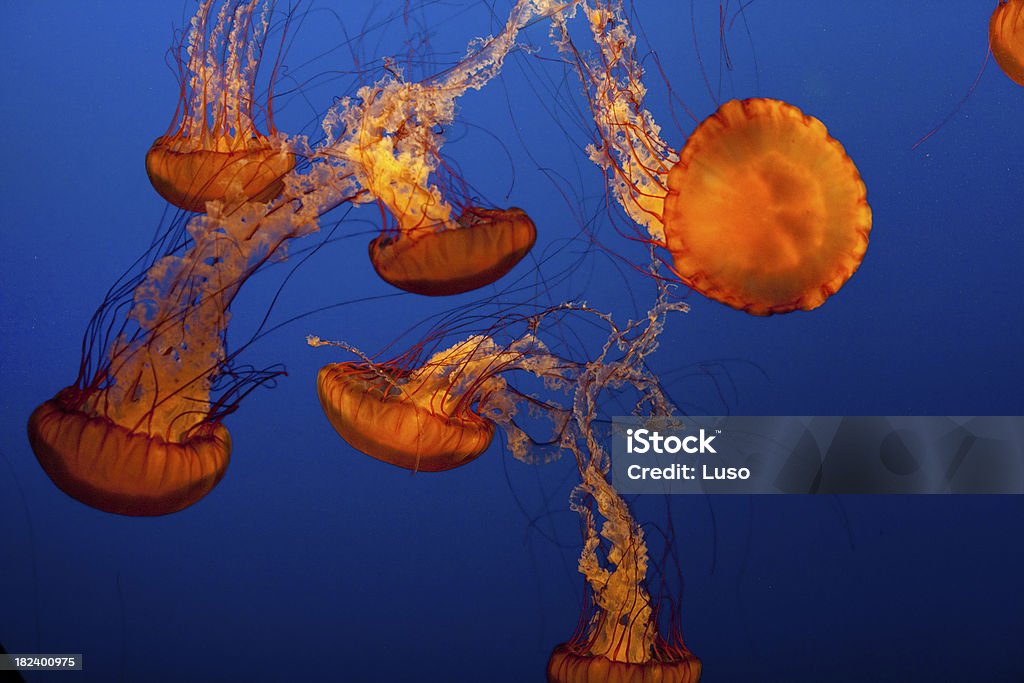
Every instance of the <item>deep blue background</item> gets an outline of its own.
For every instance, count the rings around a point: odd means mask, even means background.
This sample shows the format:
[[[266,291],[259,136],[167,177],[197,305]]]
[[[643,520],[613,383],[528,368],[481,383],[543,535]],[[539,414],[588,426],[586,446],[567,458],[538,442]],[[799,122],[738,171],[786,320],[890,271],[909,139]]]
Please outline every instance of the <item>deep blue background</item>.
[[[144,151],[169,123],[177,88],[164,60],[171,33],[192,11],[170,3],[5,3],[0,28],[0,128],[4,135],[0,213],[0,455],[0,641],[9,652],[84,652],[86,673],[53,675],[58,680],[150,680],[541,681],[549,648],[568,637],[577,621],[581,580],[574,570],[579,538],[565,497],[572,464],[525,465],[496,448],[474,464],[442,476],[413,476],[355,453],[337,438],[322,416],[312,385],[317,367],[344,355],[304,346],[308,332],[377,350],[417,319],[455,303],[402,296],[341,307],[282,328],[249,349],[245,360],[259,365],[285,361],[291,374],[274,390],[257,391],[227,423],[235,443],[228,476],[206,500],[170,518],[130,519],[96,512],[59,493],[36,464],[23,433],[29,412],[76,376],[82,330],[112,281],[146,247],[165,210],[142,169]],[[1024,92],[991,64],[959,116],[916,152],[910,145],[944,117],[966,93],[984,59],[991,2],[754,2],[726,35],[733,69],[720,78],[718,2],[698,0],[694,16],[686,2],[644,2],[639,17],[676,93],[700,119],[716,108],[697,66],[694,32],[717,98],[771,96],[790,101],[823,120],[856,162],[868,186],[875,224],[865,262],[850,283],[818,312],[755,319],[692,296],[693,311],[671,319],[653,364],[686,408],[714,414],[1023,414],[1024,152]],[[686,579],[683,625],[690,645],[706,664],[705,681],[1024,681],[1024,500],[1020,497],[733,497],[674,500],[671,508]],[[502,80],[465,98],[446,153],[491,203],[525,207],[541,230],[535,255],[551,254],[587,222],[610,247],[618,239],[603,214],[601,177],[582,155],[579,88],[552,63],[522,52],[509,60]],[[335,95],[349,94],[353,62],[409,53],[408,36],[429,34],[434,64],[462,53],[469,38],[492,32],[509,3],[411,6],[348,2],[342,15],[312,11],[286,61],[303,94],[281,95],[278,123],[286,132],[305,128]],[[371,272],[364,246],[379,214],[364,208],[336,233],[355,236],[327,245],[297,272],[272,315],[278,321],[332,302],[391,293]],[[594,252],[563,289],[624,316],[651,297],[651,285]],[[232,334],[240,338],[259,321],[284,269],[250,281],[237,302]],[[682,115],[674,124],[652,68],[652,106],[670,142],[681,146],[693,124]],[[522,36],[553,57],[542,23]],[[558,252],[538,273],[550,279],[570,260]],[[512,277],[537,278],[536,262],[522,264]],[[399,19],[377,31],[376,22],[397,11]],[[645,500],[645,514],[665,510]]]

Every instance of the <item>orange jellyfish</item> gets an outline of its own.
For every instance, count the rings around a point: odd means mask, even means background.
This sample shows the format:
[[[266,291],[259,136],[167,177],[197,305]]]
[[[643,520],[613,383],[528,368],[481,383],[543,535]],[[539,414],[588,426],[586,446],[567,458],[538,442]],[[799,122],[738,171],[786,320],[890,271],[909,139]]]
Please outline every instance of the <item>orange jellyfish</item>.
[[[570,507],[580,515],[584,538],[578,569],[587,581],[586,600],[577,629],[570,641],[555,647],[547,665],[548,683],[611,683],[615,681],[662,681],[666,683],[696,683],[701,676],[701,661],[685,646],[673,609],[663,616],[659,602],[668,596],[659,590],[657,600],[647,588],[650,554],[644,532],[627,503],[609,481],[610,457],[600,431],[601,397],[607,390],[616,393],[616,412],[670,419],[676,409],[649,368],[647,357],[655,351],[668,314],[688,310],[684,303],[671,300],[665,282],[659,282],[657,299],[646,318],[619,328],[607,315],[600,318],[609,328],[609,340],[599,355],[580,365],[579,373],[570,378],[572,417],[559,443],[575,457],[581,480],[570,497]],[[632,406],[619,403],[628,395],[627,390],[633,391]],[[668,638],[662,635],[662,625],[670,629]]]
[[[179,103],[168,132],[154,141],[146,156],[146,170],[153,186],[162,197],[172,204],[187,211],[204,212],[209,200],[236,204],[248,201],[266,202],[279,195],[283,187],[283,178],[295,167],[295,157],[286,139],[274,130],[270,89],[266,100],[265,117],[268,133],[264,135],[255,124],[256,76],[264,50],[270,6],[258,15],[259,0],[223,5],[214,21],[210,21],[213,0],[202,0],[189,34],[176,51],[181,85]],[[211,60],[207,57],[220,50],[235,57],[223,60]]]
[[[1000,0],[990,19],[989,30],[989,40],[991,49],[997,63],[1007,76],[1020,85],[1024,85],[1024,0]]]
[[[38,407],[31,415],[28,426],[29,440],[40,464],[57,486],[70,496],[100,510],[128,515],[147,516],[171,513],[189,506],[209,493],[223,477],[228,464],[231,442],[228,432],[219,421],[202,421],[175,435],[122,426],[95,408],[99,395],[88,389],[68,387]]]
[[[619,2],[583,6],[601,56],[600,63],[582,56],[574,47],[562,17],[555,16],[559,49],[573,57],[587,90],[599,137],[588,149],[592,160],[607,171],[610,189],[631,219],[650,235],[641,239],[670,250],[679,280],[706,296],[755,316],[814,309],[835,293],[857,270],[866,250],[872,220],[864,184],[853,162],[820,121],[779,100],[760,99],[728,102],[698,126],[678,155],[661,139],[659,127],[644,106],[643,70],[635,56],[636,41]]]
[[[359,451],[381,461],[414,471],[436,472],[448,470],[468,464],[484,453],[492,441],[497,422],[509,433],[524,437],[511,420],[516,413],[517,394],[500,375],[513,370],[526,370],[541,376],[550,373],[553,359],[534,338],[524,338],[507,348],[500,347],[488,336],[474,336],[437,353],[414,369],[405,369],[406,361],[401,359],[385,363],[345,362],[327,365],[320,370],[317,379],[317,390],[324,413],[340,436]],[[307,341],[313,346],[332,344],[311,336]]]
[[[668,176],[668,193],[664,205],[665,240],[681,280],[704,295],[757,316],[818,308],[854,274],[866,251],[872,219],[864,185],[857,170],[839,142],[829,136],[823,123],[784,102],[767,98],[727,102],[693,132]]]
[[[534,223],[521,208],[492,209],[466,204],[458,211],[436,182],[441,169],[440,153],[443,137],[439,131],[453,122],[455,100],[470,89],[478,89],[497,72],[519,29],[541,10],[529,0],[516,5],[503,32],[458,66],[438,76],[419,82],[403,81],[399,74],[357,92],[361,104],[329,123],[328,132],[338,127],[345,134],[329,151],[353,166],[357,183],[369,193],[362,201],[378,201],[395,223],[369,244],[369,256],[376,273],[386,282],[405,291],[428,296],[455,295],[491,284],[509,272],[530,251],[537,237]]]
[[[643,532],[624,501],[609,484],[605,473],[589,465],[583,473],[584,481],[573,494],[578,499],[589,495],[591,503],[573,502],[573,508],[583,516],[585,527],[584,549],[578,565],[588,582],[587,600],[580,623],[571,640],[555,647],[547,665],[547,683],[610,683],[614,681],[662,681],[666,683],[696,683],[700,679],[702,668],[700,660],[688,649],[674,628],[671,641],[661,636],[658,627],[658,608],[645,585],[649,559]],[[605,521],[598,527],[596,516],[603,517]],[[602,538],[608,546],[602,549]]]
[[[587,600],[579,626],[570,641],[555,647],[547,665],[548,683],[610,683],[614,681],[662,681],[666,683],[696,683],[700,678],[702,667],[699,659],[691,653],[674,627],[671,640],[663,638],[658,627],[658,607],[646,586],[649,555],[644,533],[625,502],[608,481],[606,467],[602,467],[602,453],[594,450],[590,426],[581,428],[583,437],[588,435],[591,451],[584,456],[576,449],[583,480],[574,492],[572,506],[582,517],[584,524],[584,549],[577,568],[587,579]]]
[[[322,407],[328,419],[342,438],[358,450],[377,459],[409,470],[434,472],[448,470],[468,463],[480,456],[490,444],[494,433],[494,425],[473,411],[472,395],[453,398],[449,392],[434,392],[422,374],[389,373],[354,363],[338,363],[323,367],[318,374],[317,387]]]
[[[221,418],[234,410],[240,397],[275,374],[237,373],[231,368],[234,355],[225,346],[230,304],[241,287],[287,240],[310,232],[311,224],[298,228],[281,212],[271,218],[263,215],[259,205],[249,204],[227,216],[217,213],[196,215],[187,226],[191,239],[187,249],[157,257],[142,274],[114,288],[117,293],[101,305],[86,340],[86,353],[77,382],[37,408],[28,421],[29,440],[41,466],[60,489],[77,500],[104,511],[128,515],[160,515],[176,512],[198,501],[219,483],[228,465],[231,440]],[[127,308],[127,319],[119,324],[113,316]]]

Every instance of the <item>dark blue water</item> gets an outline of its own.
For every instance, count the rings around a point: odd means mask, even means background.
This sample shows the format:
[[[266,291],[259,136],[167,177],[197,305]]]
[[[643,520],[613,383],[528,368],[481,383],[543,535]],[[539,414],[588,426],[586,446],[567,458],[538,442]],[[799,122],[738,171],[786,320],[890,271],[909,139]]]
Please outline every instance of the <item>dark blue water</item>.
[[[295,272],[270,316],[274,323],[339,301],[360,300],[286,325],[247,349],[245,361],[260,366],[283,361],[290,372],[273,390],[257,390],[226,423],[235,441],[228,475],[212,494],[189,510],[161,519],[131,519],[97,512],[68,498],[51,484],[32,456],[23,429],[32,408],[75,379],[83,329],[112,282],[146,248],[166,209],[144,175],[143,154],[170,121],[177,92],[164,52],[191,10],[178,4],[7,3],[0,26],[0,119],[5,142],[0,209],[0,377],[0,641],[8,652],[83,652],[85,673],[52,675],[53,680],[148,680],[541,681],[550,647],[571,635],[579,612],[578,529],[565,497],[574,473],[570,462],[527,466],[497,448],[470,466],[440,476],[412,475],[360,455],[341,442],[322,416],[313,387],[316,369],[345,355],[304,345],[305,334],[342,339],[374,352],[424,316],[469,300],[367,299],[393,293],[371,270],[364,251],[380,215],[371,207],[350,213],[330,243]],[[819,311],[764,319],[747,316],[692,295],[692,312],[671,318],[652,363],[681,405],[710,414],[1023,414],[1023,354],[1024,91],[990,64],[961,112],[921,148],[910,148],[965,97],[985,57],[990,2],[753,2],[727,29],[728,60],[719,51],[718,2],[644,2],[638,18],[678,99],[673,120],[661,75],[650,60],[651,107],[668,141],[680,146],[698,119],[729,97],[770,96],[790,101],[824,121],[853,157],[868,187],[875,222],[865,262],[849,284]],[[684,574],[683,625],[689,646],[705,661],[705,681],[1024,681],[1024,500],[1020,497],[734,497],[641,504],[651,524],[671,513]],[[608,220],[600,176],[579,148],[587,142],[579,86],[553,62],[543,21],[522,37],[542,51],[511,56],[502,79],[464,98],[445,153],[491,204],[521,206],[532,215],[541,234],[533,256],[509,276],[624,316],[644,310],[652,283],[594,249],[575,270],[565,241],[587,225],[605,245],[639,261]],[[496,31],[509,7],[464,2],[404,7],[352,2],[305,16],[278,87],[280,129],[310,132],[333,96],[351,94],[351,71],[414,52],[441,66],[463,55],[468,39]],[[258,325],[288,266],[280,266],[248,283],[234,310],[232,335],[241,340]]]

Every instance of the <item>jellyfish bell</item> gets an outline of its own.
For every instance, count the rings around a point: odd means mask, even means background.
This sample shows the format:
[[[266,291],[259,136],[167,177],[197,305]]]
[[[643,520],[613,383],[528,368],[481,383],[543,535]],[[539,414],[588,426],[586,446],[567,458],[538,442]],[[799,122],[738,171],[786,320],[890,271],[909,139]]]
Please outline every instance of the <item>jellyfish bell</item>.
[[[369,248],[371,262],[376,273],[389,284],[412,293],[431,296],[454,295],[474,290],[495,282],[509,272],[532,248],[536,240],[536,229],[533,222],[523,210],[514,207],[506,210],[466,207],[452,228],[393,235],[386,233],[371,241]]]
[[[370,457],[413,471],[440,472],[465,465],[481,456],[491,443],[497,421],[507,430],[516,431],[510,420],[516,411],[515,398],[501,374],[516,368],[543,374],[552,361],[533,337],[522,338],[505,347],[497,345],[489,336],[476,335],[438,352],[414,369],[405,369],[402,361],[379,363],[336,363],[323,367],[318,374],[317,387],[321,405],[332,426],[346,442]],[[309,343],[314,346],[332,344],[311,336]]]
[[[494,425],[464,404],[445,405],[444,396],[439,396],[405,373],[385,374],[359,363],[339,363],[326,366],[319,371],[317,382],[318,395],[326,416],[339,435],[354,448],[376,459],[413,471],[436,472],[448,470],[470,463],[486,451],[494,435]]]
[[[270,4],[262,14],[257,11],[263,0],[251,0],[230,6],[226,4],[212,17],[212,0],[203,0],[191,28],[178,49],[181,86],[178,107],[168,133],[157,138],[146,154],[146,170],[153,187],[165,200],[186,211],[205,212],[207,202],[217,201],[235,205],[247,202],[267,202],[282,193],[284,177],[295,168],[295,157],[286,138],[275,133],[272,112],[272,95],[268,94],[265,110],[268,134],[261,133],[256,123],[255,96],[256,76],[263,54],[269,19]],[[221,54],[232,55],[230,59],[218,59]]]
[[[482,391],[501,384],[501,380],[486,372],[485,362],[474,358],[481,347],[490,347],[490,340],[471,338],[433,356],[414,371],[406,369],[398,362],[377,364],[344,362],[325,366],[318,372],[317,391],[325,415],[341,437],[358,450],[380,461],[414,471],[439,472],[465,465],[479,457],[490,446],[495,426],[475,411]]]
[[[603,656],[590,654],[571,643],[556,646],[549,660],[547,670],[547,683],[610,683],[614,681],[659,681],[663,683],[697,683],[701,674],[701,662],[688,651],[665,647],[662,651],[664,660],[651,659],[645,662],[626,662],[616,661]]]
[[[68,387],[35,409],[28,422],[29,441],[40,464],[55,485],[73,498],[101,511],[134,516],[151,516],[169,514],[186,508],[205,496],[222,480],[227,468],[232,442],[227,430],[219,421],[203,421],[176,439],[124,427],[89,408],[89,395],[76,387]]]
[[[665,240],[681,281],[710,298],[757,316],[816,308],[843,286],[858,268],[867,248],[872,214],[866,198],[866,188],[854,163],[821,122],[784,102],[767,98],[728,101],[693,132],[668,176],[668,190],[664,211]]]
[[[1018,84],[1024,86],[1024,0],[1000,0],[990,19],[989,30],[989,40],[992,53],[997,63],[1006,75]]]
[[[414,471],[439,472],[461,467],[480,457],[491,444],[497,426],[505,433],[509,450],[516,459],[531,460],[527,445],[532,439],[514,421],[524,404],[533,416],[542,416],[556,434],[566,418],[557,406],[526,395],[505,378],[514,371],[529,373],[553,387],[570,371],[563,360],[550,353],[529,328],[507,344],[498,344],[489,334],[476,334],[434,353],[422,363],[416,360],[428,341],[423,341],[394,361],[374,362],[364,355],[361,362],[344,362],[327,365],[318,372],[317,389],[323,411],[339,435],[354,448],[383,462]],[[334,345],[353,351],[349,345],[307,337],[310,346]],[[508,331],[509,321],[500,321],[487,332]],[[435,330],[426,340],[445,338]]]
[[[295,155],[270,137],[254,132],[251,137],[243,138],[231,133],[218,135],[207,142],[198,142],[189,137],[183,127],[171,134],[157,138],[146,155],[146,170],[153,187],[166,201],[186,211],[205,212],[207,202],[216,201],[231,203],[267,202],[279,195],[283,187],[283,178],[295,167]]]

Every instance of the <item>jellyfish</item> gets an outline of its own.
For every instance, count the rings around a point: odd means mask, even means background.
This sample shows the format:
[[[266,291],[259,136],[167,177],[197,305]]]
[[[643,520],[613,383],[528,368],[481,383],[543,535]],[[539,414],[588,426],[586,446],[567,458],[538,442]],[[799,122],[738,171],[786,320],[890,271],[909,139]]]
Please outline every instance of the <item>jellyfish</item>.
[[[255,78],[264,50],[271,5],[265,6],[262,14],[255,14],[262,0],[222,5],[215,20],[211,21],[213,0],[202,0],[190,30],[175,52],[181,83],[179,103],[167,134],[157,138],[145,156],[146,170],[153,187],[168,202],[186,211],[203,212],[208,201],[235,203],[266,202],[281,194],[284,177],[295,167],[295,155],[285,136],[277,134],[273,125],[271,88],[266,98],[265,115],[268,133],[264,134],[258,129],[255,119]],[[215,57],[220,51],[229,56],[221,61]]]
[[[251,377],[242,377],[236,385],[225,343],[231,302],[245,281],[284,248],[285,242],[310,232],[315,224],[292,222],[284,211],[264,216],[265,204],[247,204],[227,215],[215,210],[194,217],[188,226],[189,246],[181,252],[160,256],[129,288],[126,295],[106,300],[94,320],[106,320],[128,304],[127,320],[111,328],[113,339],[96,365],[84,359],[78,381],[35,409],[28,422],[29,439],[39,462],[55,484],[73,498],[103,511],[132,515],[165,515],[183,509],[209,493],[226,473],[232,441],[221,419],[234,410]],[[232,383],[220,397],[213,396],[216,379]],[[270,378],[256,377],[257,384]]]
[[[490,444],[494,433],[493,425],[473,411],[470,398],[464,395],[455,397],[448,391],[437,392],[430,385],[437,382],[430,365],[406,375],[352,363],[338,363],[323,367],[319,372],[317,386],[321,405],[330,422],[346,442],[367,455],[409,470],[436,472],[455,468],[471,462],[481,455]]]
[[[581,366],[571,385],[572,417],[562,436],[561,447],[574,455],[581,478],[570,499],[570,507],[581,516],[585,542],[577,567],[587,581],[588,595],[578,629],[569,641],[554,648],[547,667],[548,683],[600,683],[659,680],[669,683],[696,683],[701,675],[701,661],[687,648],[677,624],[672,623],[667,638],[659,627],[660,605],[648,589],[649,553],[644,533],[626,503],[609,481],[610,457],[598,430],[601,397],[605,392],[630,387],[636,396],[632,414],[670,418],[676,410],[648,365],[647,357],[655,351],[668,314],[687,312],[687,304],[673,300],[668,284],[659,282],[657,299],[645,319],[620,327],[607,315],[599,316],[609,329],[609,336],[600,353]],[[656,261],[650,271],[657,276],[658,266]]]
[[[1000,0],[991,17],[989,27],[989,40],[992,53],[997,63],[1007,76],[1020,85],[1024,85],[1024,0]]]
[[[442,74],[417,83],[403,80],[399,69],[392,67],[394,78],[361,88],[357,94],[363,105],[353,110],[343,100],[335,118],[326,120],[329,134],[338,129],[345,133],[327,152],[340,157],[352,166],[358,183],[367,190],[366,201],[378,201],[394,219],[394,225],[369,243],[369,256],[376,273],[385,281],[402,290],[428,296],[454,295],[477,289],[500,279],[525,257],[536,240],[536,226],[521,208],[493,209],[466,204],[458,212],[434,180],[440,169],[439,151],[444,138],[439,131],[453,121],[455,100],[468,90],[480,88],[500,70],[505,55],[514,46],[517,33],[536,13],[557,11],[560,5],[539,1],[518,3],[501,35],[488,41],[474,56]]]
[[[819,120],[784,102],[767,98],[728,101],[693,131],[668,177],[668,194],[664,203],[665,239],[681,281],[711,298],[756,316],[817,308],[844,285],[858,268],[867,247],[871,221],[865,186],[854,164]]]
[[[702,671],[701,661],[689,650],[676,630],[666,639],[658,630],[658,606],[646,586],[649,556],[644,534],[625,502],[607,480],[607,468],[598,465],[602,459],[601,452],[590,451],[582,473],[583,480],[573,493],[572,507],[583,518],[585,533],[584,548],[577,566],[588,582],[588,603],[584,607],[580,627],[569,641],[554,647],[547,666],[548,683],[610,683],[614,681],[663,681],[667,683],[697,683]],[[582,433],[591,432],[591,426],[585,426]]]
[[[513,422],[520,396],[501,375],[517,370],[530,372],[539,377],[560,378],[555,359],[534,336],[524,337],[503,348],[488,336],[474,335],[438,352],[414,369],[403,368],[408,357],[377,364],[364,356],[364,361],[327,364],[318,372],[317,389],[323,411],[339,435],[354,448],[380,461],[414,471],[439,472],[467,465],[485,452],[493,439],[496,422],[522,437]],[[337,345],[350,349],[349,345],[308,337],[310,346]]]
[[[393,177],[422,174],[423,158],[405,154],[397,128],[416,132],[407,139],[421,139],[429,126],[450,119],[456,93],[484,86],[498,71],[520,28],[533,18],[561,10],[561,6],[544,0],[519,0],[500,36],[474,43],[467,57],[441,79],[424,84],[382,79],[355,98],[342,98],[324,118],[325,139],[314,151],[303,137],[256,136],[249,103],[268,24],[269,9],[257,14],[258,2],[226,2],[215,13],[210,0],[201,3],[186,38],[182,102],[189,105],[182,119],[192,145],[222,138],[186,163],[160,150],[162,169],[185,163],[167,176],[197,177],[195,184],[177,185],[174,193],[206,211],[188,218],[184,231],[174,227],[154,243],[137,273],[116,284],[87,331],[82,364],[76,382],[40,405],[28,419],[28,437],[39,462],[56,486],[75,499],[100,510],[127,515],[164,515],[182,510],[206,496],[225,475],[232,443],[223,420],[253,388],[275,377],[275,372],[243,372],[233,365],[237,352],[226,349],[230,305],[244,283],[267,264],[285,259],[289,242],[317,232],[319,217],[343,203],[368,203],[380,192],[383,202],[414,186],[372,180],[367,164],[351,151],[363,137],[358,122],[365,122],[385,140],[396,140]],[[196,159],[216,159],[217,145],[231,145],[226,136],[249,144],[230,166]],[[464,221],[469,225],[501,225],[522,222],[515,214],[509,221],[479,210]],[[425,112],[420,120],[416,108],[435,105],[449,114]],[[214,136],[206,117],[226,117]],[[404,115],[389,119],[390,105],[406,107]],[[300,173],[292,161],[300,155],[310,162]],[[222,195],[208,194],[215,187],[225,188]],[[387,94],[415,92],[414,98]]]
[[[686,285],[712,299],[756,316],[817,308],[853,275],[865,254],[872,220],[864,184],[853,162],[821,122],[778,100],[729,101],[698,127],[678,154],[661,137],[661,130],[644,104],[643,69],[635,57],[636,41],[619,1],[581,5],[599,50],[596,59],[581,54],[572,43],[564,14],[553,16],[554,40],[561,51],[571,57],[585,85],[599,137],[588,148],[589,157],[607,173],[609,188],[627,214],[647,234],[640,238],[671,252],[675,275]]]

